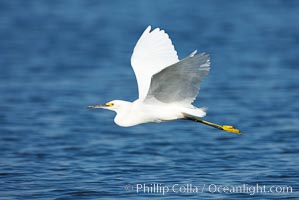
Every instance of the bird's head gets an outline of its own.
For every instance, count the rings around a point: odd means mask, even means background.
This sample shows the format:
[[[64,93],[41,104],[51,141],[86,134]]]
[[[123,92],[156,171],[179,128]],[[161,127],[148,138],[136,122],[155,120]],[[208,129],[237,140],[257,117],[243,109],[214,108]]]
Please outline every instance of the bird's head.
[[[91,106],[87,106],[87,108],[96,109],[96,108],[100,108],[110,110],[117,112],[119,110],[125,106],[123,105],[128,105],[126,104],[130,102],[128,102],[120,100],[115,100],[108,102],[104,104],[99,104]]]

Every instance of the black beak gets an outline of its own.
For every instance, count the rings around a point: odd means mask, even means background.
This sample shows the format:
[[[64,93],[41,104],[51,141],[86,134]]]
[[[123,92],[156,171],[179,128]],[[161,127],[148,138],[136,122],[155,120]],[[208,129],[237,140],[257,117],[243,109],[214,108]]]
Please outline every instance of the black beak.
[[[87,108],[91,109],[102,108],[107,106],[104,104],[97,104],[99,105],[87,106]]]

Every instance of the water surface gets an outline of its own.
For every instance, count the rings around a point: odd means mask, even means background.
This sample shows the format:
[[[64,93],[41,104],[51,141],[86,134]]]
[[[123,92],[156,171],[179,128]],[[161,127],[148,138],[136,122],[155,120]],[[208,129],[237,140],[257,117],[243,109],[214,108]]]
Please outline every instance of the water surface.
[[[0,199],[196,199],[297,199],[299,195],[299,148],[298,143],[299,135],[298,120],[299,103],[298,60],[299,44],[299,3],[295,1],[195,1],[85,1],[81,0],[51,1],[0,1]],[[86,109],[87,105],[107,102],[114,99],[133,100],[137,98],[137,85],[129,62],[132,50],[140,34],[150,24],[168,31],[181,59],[195,49],[209,53],[212,59],[212,67],[209,77],[204,81],[195,105],[209,107],[206,119],[218,123],[235,125],[245,133],[241,136],[224,132],[192,122],[180,121],[161,124],[146,124],[130,128],[122,128],[114,125],[112,112]],[[191,184],[200,188],[213,184],[218,185],[236,186],[246,184],[250,186],[260,185],[273,186],[292,186],[292,193],[220,193],[206,190],[202,192],[158,193],[136,192],[136,186],[143,183],[148,185],[156,183],[167,186]]]

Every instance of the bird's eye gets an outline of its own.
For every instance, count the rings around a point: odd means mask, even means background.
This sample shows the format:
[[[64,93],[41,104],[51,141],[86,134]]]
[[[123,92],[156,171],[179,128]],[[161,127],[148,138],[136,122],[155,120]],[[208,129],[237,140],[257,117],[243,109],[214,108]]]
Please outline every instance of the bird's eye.
[[[110,107],[114,106],[114,103],[110,102],[109,102],[105,104],[107,105],[106,106]]]

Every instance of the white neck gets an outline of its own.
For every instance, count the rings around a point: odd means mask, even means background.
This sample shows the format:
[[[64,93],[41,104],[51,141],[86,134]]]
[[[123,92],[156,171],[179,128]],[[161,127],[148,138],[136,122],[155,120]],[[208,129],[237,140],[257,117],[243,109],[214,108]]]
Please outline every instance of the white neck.
[[[114,119],[114,121],[117,125],[126,127],[129,126],[130,126],[129,123],[129,119],[128,115],[130,114],[132,107],[132,102],[123,101],[122,103],[123,103],[116,111],[115,109],[116,115]]]

